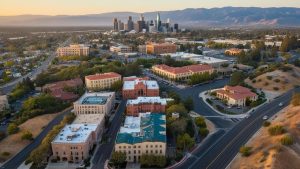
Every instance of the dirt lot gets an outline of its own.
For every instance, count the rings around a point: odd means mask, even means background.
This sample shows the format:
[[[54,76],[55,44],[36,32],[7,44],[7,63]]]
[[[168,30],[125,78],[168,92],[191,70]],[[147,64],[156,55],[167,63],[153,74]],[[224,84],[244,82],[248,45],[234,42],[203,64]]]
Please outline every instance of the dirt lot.
[[[289,106],[281,113],[271,122],[271,126],[278,125],[283,125],[287,132],[285,134],[277,136],[270,136],[268,132],[268,128],[264,127],[251,139],[247,145],[248,146],[252,147],[252,154],[248,157],[242,157],[238,154],[229,167],[231,169],[299,169],[300,163],[300,106],[296,107]],[[286,134],[290,134],[294,140],[294,144],[291,146],[284,146],[280,144],[280,139]]]
[[[254,87],[254,88],[261,89],[266,92],[267,97],[272,99],[272,98],[276,97],[284,92],[285,92],[291,89],[296,85],[300,85],[300,68],[292,66],[290,67],[293,67],[293,70],[285,72],[284,72],[280,70],[276,70],[272,72],[268,72],[259,76],[252,80],[248,79],[245,80],[246,83]]]
[[[13,156],[27,145],[31,142],[26,140],[21,140],[22,132],[26,131],[30,131],[33,135],[33,137],[36,137],[48,123],[58,115],[59,114],[47,114],[45,115],[39,116],[29,120],[19,126],[20,130],[17,134],[14,134],[7,137],[0,142],[0,163],[3,162]],[[5,157],[2,153],[5,152],[9,152],[10,155],[6,156]]]

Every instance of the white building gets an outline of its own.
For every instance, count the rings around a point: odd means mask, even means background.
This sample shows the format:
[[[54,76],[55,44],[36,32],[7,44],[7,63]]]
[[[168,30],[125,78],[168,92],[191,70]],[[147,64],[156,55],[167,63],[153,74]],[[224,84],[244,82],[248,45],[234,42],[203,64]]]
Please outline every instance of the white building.
[[[118,46],[111,46],[110,49],[111,52],[120,53],[131,53],[132,51],[132,47],[124,45],[120,45]]]

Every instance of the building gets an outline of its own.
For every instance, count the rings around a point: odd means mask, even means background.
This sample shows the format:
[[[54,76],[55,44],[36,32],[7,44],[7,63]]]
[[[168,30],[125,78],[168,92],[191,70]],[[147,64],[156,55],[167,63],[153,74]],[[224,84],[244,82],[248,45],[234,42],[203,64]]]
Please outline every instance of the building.
[[[0,98],[0,111],[2,111],[10,107],[9,106],[8,100],[6,95],[1,95]]]
[[[125,30],[130,31],[134,30],[134,23],[132,19],[132,16],[129,16],[128,19],[127,25],[127,29]]]
[[[202,64],[192,65],[181,67],[171,67],[163,64],[161,65],[156,65],[152,67],[152,71],[156,74],[163,77],[173,80],[185,80],[189,79],[189,77],[195,74],[201,74],[206,73],[206,72],[210,74],[214,73],[214,68],[210,65]]]
[[[146,46],[146,50],[147,54],[153,54],[158,55],[166,53],[175,53],[177,50],[177,45],[169,43],[163,43],[159,44],[155,43],[150,43],[152,44],[147,44]]]
[[[245,106],[246,106],[246,100],[248,99],[251,101],[255,101],[258,99],[257,94],[253,93],[250,89],[240,86],[226,86],[222,89],[218,90],[216,90],[216,97],[227,102],[228,105]]]
[[[79,97],[79,95],[69,91],[66,89],[74,88],[72,89],[78,88],[83,86],[83,82],[80,78],[76,78],[76,79],[67,80],[65,81],[61,81],[49,84],[44,85],[42,88],[43,91],[50,94],[54,97],[64,101],[73,101]]]
[[[143,96],[152,97],[159,96],[159,87],[157,81],[149,80],[146,79],[148,78],[141,78],[131,77],[129,78],[125,78],[124,81],[123,85],[122,94],[124,99],[135,99],[138,97]]]
[[[146,53],[146,45],[139,45],[138,48],[138,52],[142,53]]]
[[[132,51],[132,47],[124,45],[120,45],[118,46],[111,46],[110,49],[111,52],[120,53],[131,53]]]
[[[153,155],[166,156],[166,116],[161,113],[140,113],[138,117],[130,116],[126,116],[125,123],[124,121],[124,126],[121,127],[116,139],[115,150],[117,152],[122,152],[126,153],[126,161],[131,162],[139,162],[141,155]]]
[[[85,83],[88,90],[98,90],[107,89],[111,88],[112,84],[116,83],[117,81],[121,81],[122,78],[121,75],[118,74],[114,72],[107,72],[109,73],[104,73],[100,74],[90,75],[85,77]]]
[[[225,50],[225,54],[228,55],[233,56],[237,56],[244,50],[236,48],[233,48]]]
[[[170,99],[167,99],[159,97],[139,97],[136,99],[129,100],[127,101],[126,110],[126,114],[129,116],[138,116],[139,113],[146,112],[153,112],[164,113],[166,110],[167,101],[170,101]]]
[[[115,18],[113,19],[114,31],[118,31],[119,30],[119,26],[118,23],[119,25],[117,18]]]
[[[68,47],[61,47],[57,49],[57,55],[60,56],[88,56],[89,54],[90,49],[89,47],[82,44],[73,44]]]
[[[115,93],[113,92],[107,92],[103,93],[98,92],[94,93],[85,93],[80,99],[73,103],[74,107],[74,112],[76,115],[85,114],[102,114],[109,115],[114,105],[115,97]]]
[[[53,154],[53,159],[57,159],[59,161],[64,161],[73,162],[77,163],[89,158],[89,153],[97,143],[101,134],[100,135],[101,126],[103,125],[97,124],[87,124],[81,123],[83,124],[74,124],[66,125],[55,138],[51,143],[52,150]],[[102,118],[102,122],[103,120],[105,118]]]

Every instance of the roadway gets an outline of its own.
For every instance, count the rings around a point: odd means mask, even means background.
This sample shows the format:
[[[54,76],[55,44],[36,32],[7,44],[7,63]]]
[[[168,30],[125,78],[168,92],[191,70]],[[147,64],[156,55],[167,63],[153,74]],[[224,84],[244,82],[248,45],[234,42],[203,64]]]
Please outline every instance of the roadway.
[[[180,169],[222,169],[226,168],[239,151],[239,149],[242,145],[246,144],[249,139],[261,128],[263,121],[262,117],[266,115],[270,117],[273,116],[289,104],[293,91],[290,91],[285,94],[267,104],[260,107],[252,113],[251,113],[250,117],[244,119],[229,129],[220,129],[215,133],[209,136],[207,140],[199,147],[194,151],[189,156],[184,162],[173,168]],[[283,106],[279,106],[278,107],[279,103],[283,103]]]
[[[68,108],[62,113],[55,117],[42,131],[33,141],[19,152],[13,157],[3,164],[0,168],[1,169],[15,169],[19,167],[29,156],[32,150],[33,150],[39,146],[44,138],[53,127],[58,124],[63,120],[64,116],[68,114],[71,110],[73,108]]]
[[[112,121],[111,120],[111,124],[108,129],[106,133],[107,136],[109,136],[108,141],[108,142],[101,144],[96,150],[94,154],[94,158],[92,160],[92,169],[102,169],[104,168],[104,164],[106,160],[110,159],[111,154],[114,148],[116,137],[121,125],[122,121],[122,115],[125,111],[126,105],[126,100],[122,100],[122,101],[119,106]]]

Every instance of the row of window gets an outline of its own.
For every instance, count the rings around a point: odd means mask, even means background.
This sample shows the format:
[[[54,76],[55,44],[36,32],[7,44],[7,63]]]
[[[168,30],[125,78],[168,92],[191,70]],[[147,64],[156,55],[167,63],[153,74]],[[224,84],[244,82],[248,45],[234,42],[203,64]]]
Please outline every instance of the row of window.
[[[133,145],[135,146],[130,146],[126,147],[128,146],[123,146],[124,149],[129,148],[127,149],[131,149],[131,147],[134,148],[141,148],[140,144],[139,146],[137,146]],[[152,146],[154,145],[152,145],[148,146],[150,145],[146,145],[146,148],[155,148],[153,147],[158,148],[158,147],[162,148],[162,145],[157,146],[159,145]],[[119,149],[122,149],[122,146],[119,146]]]

